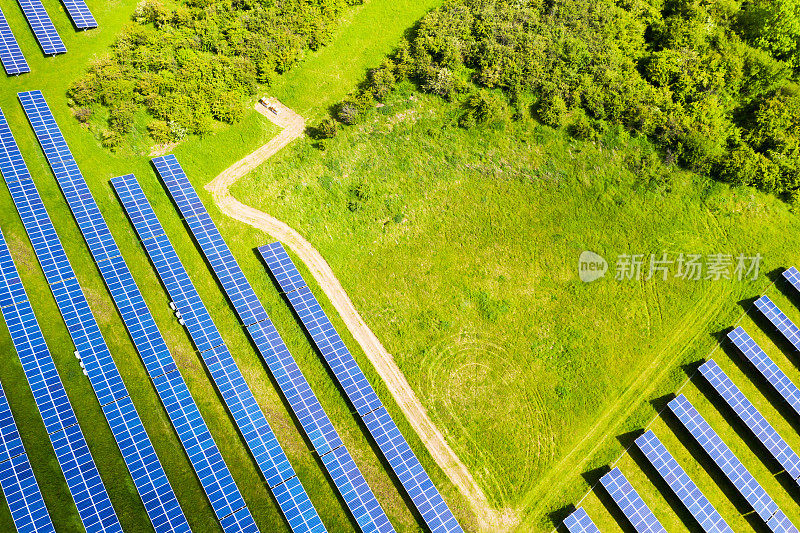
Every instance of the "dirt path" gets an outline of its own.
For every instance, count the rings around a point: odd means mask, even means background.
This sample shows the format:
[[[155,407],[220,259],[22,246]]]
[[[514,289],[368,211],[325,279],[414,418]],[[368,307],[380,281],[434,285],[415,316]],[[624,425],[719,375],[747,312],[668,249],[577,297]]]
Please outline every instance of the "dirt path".
[[[269,104],[279,112],[273,113],[260,104],[256,104],[257,110],[282,129],[279,135],[224,171],[205,187],[213,196],[215,202],[224,214],[261,230],[290,248],[307,266],[383,380],[392,395],[436,462],[467,500],[482,531],[501,531],[511,529],[518,520],[517,513],[510,510],[496,510],[490,506],[485,495],[467,468],[447,443],[443,435],[433,422],[393,358],[360,316],[329,265],[317,250],[296,231],[280,220],[236,200],[228,191],[234,182],[254,169],[295,139],[303,135],[305,123],[303,118],[276,100],[271,100]]]

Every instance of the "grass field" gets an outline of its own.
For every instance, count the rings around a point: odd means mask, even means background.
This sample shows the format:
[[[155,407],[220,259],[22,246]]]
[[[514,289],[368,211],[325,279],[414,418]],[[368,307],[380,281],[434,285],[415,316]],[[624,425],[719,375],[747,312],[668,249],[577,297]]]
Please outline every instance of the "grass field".
[[[318,149],[312,140],[299,141],[235,186],[233,192],[242,201],[266,211],[297,229],[326,257],[362,314],[396,359],[456,451],[475,474],[495,505],[518,510],[523,515],[520,531],[550,530],[560,508],[579,499],[589,486],[581,475],[617,457],[623,449],[615,437],[641,427],[656,415],[648,401],[677,388],[687,378],[681,366],[704,357],[715,344],[714,334],[742,314],[738,301],[763,291],[771,282],[763,273],[799,260],[793,238],[800,226],[782,201],[745,189],[733,189],[653,162],[649,143],[623,134],[609,134],[598,143],[582,143],[528,120],[499,129],[468,132],[454,126],[459,109],[403,87],[388,105]],[[757,281],[604,280],[585,285],[577,279],[577,258],[582,250],[594,250],[613,263],[619,253],[762,254],[762,275]]]
[[[44,2],[70,52],[63,56],[44,59],[17,5],[4,0],[0,3],[34,72],[3,81],[0,102],[57,229],[173,487],[195,531],[217,531],[214,517],[79,233],[15,96],[19,90],[42,90],[169,345],[173,348],[183,374],[262,532],[287,529],[188,338],[169,312],[168,300],[107,183],[111,177],[132,172],[139,178],[245,375],[326,525],[332,531],[348,531],[355,528],[260,362],[151,169],[147,157],[130,153],[110,154],[70,116],[64,92],[94,56],[102,54],[134,9],[135,1],[88,2],[100,24],[99,30],[75,34],[59,2],[50,0]],[[152,531],[118,450],[89,385],[72,354],[73,347],[5,187],[0,188],[0,224],[6,234],[58,368],[125,531]],[[264,237],[226,220],[220,226],[276,324],[393,523],[402,531],[417,530],[416,521],[315,353],[251,250],[264,242]],[[0,347],[6,355],[0,363],[3,382],[49,508],[59,530],[80,530],[79,520],[7,333],[0,333]],[[204,139],[189,139],[175,151],[199,188],[224,168],[272,137],[277,130],[253,111],[233,128],[222,129]],[[374,22],[387,26],[387,42],[395,43],[405,29],[430,6],[426,2],[408,3],[405,17],[384,18],[397,7],[381,0],[375,0],[350,12],[336,36],[349,42],[354,35],[367,35]],[[391,46],[372,48],[360,63],[356,47],[348,61],[335,66],[348,81],[363,76],[367,64],[390,51]],[[412,438],[411,442],[439,484],[444,483],[420,443]],[[0,531],[13,529],[8,510],[0,511]],[[364,359],[350,338],[344,336],[354,353]],[[408,433],[395,406],[389,408]],[[335,324],[344,332],[342,324],[334,317]]]

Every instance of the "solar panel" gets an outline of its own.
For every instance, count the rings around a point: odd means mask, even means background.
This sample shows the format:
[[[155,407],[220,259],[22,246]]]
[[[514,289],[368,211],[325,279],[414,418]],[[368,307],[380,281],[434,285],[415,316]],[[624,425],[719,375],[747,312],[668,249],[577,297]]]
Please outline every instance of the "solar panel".
[[[732,331],[728,333],[728,337],[761,374],[784,399],[790,406],[796,414],[800,415],[800,390],[790,379],[771,359],[746,332],[743,328],[738,327]]]
[[[11,514],[15,526],[18,531],[28,531],[32,532],[43,531],[53,532],[55,531],[25,450],[4,391],[0,385],[0,484]]]
[[[772,324],[785,339],[794,346],[796,350],[800,351],[800,329],[765,295],[754,301],[755,306]]]
[[[68,203],[82,231],[86,231],[87,241],[91,252],[104,258],[97,263],[101,273],[139,353],[184,447],[218,518],[222,518],[244,507],[245,503],[210,433],[195,404],[171,354],[130,272],[113,240],[95,202],[73,160],[69,172],[59,173],[59,184],[65,189],[79,192],[69,196]],[[32,180],[25,180],[26,202],[36,201],[38,227],[45,227],[55,235]],[[241,518],[233,526],[242,527],[246,519]],[[48,249],[43,238],[44,251],[52,254],[52,246]],[[108,235],[109,239],[96,238],[99,234]],[[27,210],[21,210],[21,215],[26,216]]]
[[[785,280],[789,282],[799,293],[800,291],[800,271],[794,267],[790,267],[789,269],[785,270],[782,274]]]
[[[0,307],[38,408],[83,524],[87,531],[122,531],[65,391],[5,242],[0,233]],[[12,192],[12,198],[18,202],[23,190],[18,184],[32,182],[3,115],[0,110],[0,171]],[[33,217],[22,216],[33,242],[51,234],[31,229],[37,227]],[[42,247],[35,246],[38,255]],[[42,261],[43,267],[49,261]]]
[[[37,40],[45,55],[52,55],[64,53],[67,51],[50,18],[40,0],[17,0]]]
[[[305,328],[359,415],[373,438],[428,526],[434,531],[461,531],[461,528],[444,500],[401,433],[316,299],[304,282],[299,272],[280,243],[274,243],[258,249]]]
[[[76,28],[81,29],[97,28],[97,23],[86,4],[83,0],[61,0]]]
[[[705,532],[710,533],[734,532],[684,470],[652,431],[648,431],[635,440],[636,444],[651,464],[685,506]]]
[[[376,510],[375,519],[366,525],[368,531],[376,527],[383,529],[388,520],[328,417],[293,357],[268,316],[264,308],[221,235],[174,156],[157,157],[153,161],[169,192],[184,217],[191,231],[262,358],[265,362],[311,443],[326,465],[324,455],[336,452],[353,466],[352,475],[359,478],[337,488],[348,504],[353,503],[357,508],[349,507],[354,516],[358,509],[368,507]],[[366,488],[362,498],[375,501],[348,500],[343,493],[353,483]],[[335,482],[340,478],[332,476]]]
[[[786,471],[796,483],[800,484],[800,458],[777,432],[720,368],[714,360],[710,360],[700,366],[699,371],[769,452],[772,456]]]
[[[132,174],[112,179],[111,183],[140,238],[146,234],[143,244],[157,272],[179,312],[218,390],[247,444],[249,449],[277,500],[293,531],[324,532],[324,527],[304,490],[286,501],[278,496],[286,487],[280,488],[296,475],[231,354],[220,335],[200,297],[138,184]]]
[[[134,408],[122,379],[70,264],[66,259],[60,241],[54,239],[49,244],[51,248],[59,248],[59,255],[65,263],[58,265],[53,263],[55,255],[39,254],[40,247],[33,246],[44,272],[58,272],[59,281],[51,282],[50,287],[95,392],[101,405],[152,523],[157,531],[188,531],[189,527],[174,493],[168,483],[158,484],[154,495],[152,480],[166,480],[162,467],[154,453],[150,440],[144,431],[131,441],[130,430],[141,426],[141,422]],[[33,91],[19,94],[20,100],[38,139],[60,185],[72,207],[74,199],[65,191],[81,191],[81,184],[85,185],[76,164],[56,123],[40,92]],[[21,188],[9,188],[33,243],[45,238],[39,228],[52,226],[45,209],[28,209],[42,202],[26,170],[16,174]],[[77,221],[94,254],[98,246],[106,253],[117,249],[104,224],[94,218],[88,221],[81,217]],[[102,239],[90,239],[85,230],[87,224],[94,228],[93,236],[109,236]],[[82,202],[94,204],[87,190]],[[143,464],[146,472],[139,471]],[[125,423],[119,424],[120,416]],[[93,213],[88,207],[86,213]]]
[[[728,447],[699,413],[682,394],[669,402],[668,406],[678,419],[719,468],[727,478],[766,524],[779,510],[777,505]]]
[[[614,468],[599,479],[602,485],[638,533],[648,533],[661,532],[666,533],[666,531],[622,473],[618,468]]]
[[[583,508],[578,508],[564,519],[563,524],[570,533],[600,533],[599,529],[596,526]]]
[[[0,11],[0,59],[8,75],[13,75],[30,72],[30,69],[12,32],[1,9]]]

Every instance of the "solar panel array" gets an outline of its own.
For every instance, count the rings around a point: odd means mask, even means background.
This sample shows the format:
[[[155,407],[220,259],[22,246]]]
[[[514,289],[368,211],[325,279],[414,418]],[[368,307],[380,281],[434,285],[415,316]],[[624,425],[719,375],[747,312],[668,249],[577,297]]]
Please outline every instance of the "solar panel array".
[[[8,75],[14,75],[29,72],[31,71],[10,28],[4,13],[0,9],[0,59]]]
[[[122,531],[63,386],[7,247],[0,247],[0,275],[4,279],[0,286],[0,308],[11,333],[11,337],[63,473],[84,527],[90,532],[99,531],[117,532]],[[0,110],[0,171],[10,191],[38,257],[50,259],[40,260],[49,283],[58,283],[61,278],[54,264],[69,266],[49,218],[39,218],[35,214],[44,212],[44,207],[35,191],[34,185],[4,116]]]
[[[677,418],[720,469],[726,477],[764,522],[776,532],[782,530],[776,528],[780,523],[780,510],[774,501],[699,413],[682,394],[669,402],[668,406]]]
[[[794,267],[790,267],[789,269],[785,270],[782,274],[785,280],[789,282],[799,293],[800,291],[800,271]]]
[[[710,360],[699,367],[699,371],[717,392],[764,446],[778,463],[782,466],[795,482],[800,478],[800,458],[722,370],[714,360]]]
[[[86,4],[83,0],[61,0],[74,24],[77,29],[86,29],[95,28],[98,26],[96,21]]]
[[[63,191],[73,191],[67,195],[68,203],[93,256],[98,257],[97,264],[156,390],[200,480],[218,519],[222,519],[245,507],[245,503],[198,409],[156,324],[130,271],[120,253],[93,197],[73,160],[67,163],[69,171],[59,175],[58,180]],[[254,521],[251,517],[235,522],[236,527],[246,527],[245,531],[258,531]],[[36,189],[32,187],[29,194],[40,203]],[[47,213],[43,211],[37,215],[49,225]]]
[[[324,531],[323,524],[296,475],[226,345],[176,253],[134,177],[130,175],[114,178],[111,182],[161,279],[179,312],[219,391],[293,531]]]
[[[45,55],[52,55],[64,53],[67,51],[50,18],[40,0],[17,0],[37,40]]]
[[[354,407],[428,526],[435,532],[461,531],[461,527],[398,428],[318,302],[281,244],[276,242],[258,249],[319,351],[329,366]]]
[[[83,292],[68,261],[59,240],[45,234],[40,228],[53,228],[31,179],[20,183],[20,191],[12,190],[15,202],[31,239],[54,296],[97,397],[152,523],[157,531],[189,531],[189,526],[132,402]],[[83,180],[63,137],[47,105],[39,91],[19,93],[20,101],[63,192],[70,203],[86,192],[80,187]],[[100,246],[108,251],[116,248],[109,232],[94,220],[77,219],[91,247]],[[87,224],[97,227],[94,236],[89,238],[85,230]]]
[[[746,332],[743,328],[739,327],[728,333],[728,337],[761,374],[775,389],[798,415],[800,415],[800,390],[790,379],[771,359]]]
[[[666,533],[666,531],[649,508],[617,467],[601,477],[600,482],[611,497],[638,533],[652,533],[661,532]]]
[[[733,532],[726,522],[675,459],[652,431],[648,431],[635,440],[637,446],[645,456],[650,463],[673,491],[705,532],[714,533]]]
[[[800,352],[800,330],[772,301],[766,296],[762,296],[754,302],[755,307],[763,314],[785,339],[790,343]]]
[[[333,467],[329,473],[357,522],[364,530],[393,531],[386,516],[291,354],[269,318],[264,308],[174,156],[170,155],[154,159],[153,163],[223,288],[248,333],[276,381],[324,465]],[[439,526],[438,522],[430,525],[433,532]]]
[[[600,533],[599,529],[596,526],[583,508],[578,508],[564,519],[563,523],[569,532],[570,533]]]
[[[0,385],[0,484],[16,528],[19,532],[54,532],[55,530],[44,502],[25,449],[20,436],[4,391]],[[0,239],[5,246],[4,238],[0,232]]]

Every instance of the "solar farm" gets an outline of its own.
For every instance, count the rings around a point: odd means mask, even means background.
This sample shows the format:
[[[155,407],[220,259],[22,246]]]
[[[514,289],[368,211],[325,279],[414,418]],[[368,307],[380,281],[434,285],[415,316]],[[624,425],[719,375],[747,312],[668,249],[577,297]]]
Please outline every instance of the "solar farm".
[[[19,102],[64,198],[204,492],[222,531],[252,533],[260,530],[227,465],[125,260],[41,91],[19,92]],[[75,348],[74,357],[87,378],[119,448],[152,527],[156,532],[191,531],[189,523],[163,468],[60,239],[5,116],[0,111],[0,171]],[[109,180],[166,292],[178,323],[186,330],[262,477],[291,531],[320,533],[327,530],[256,398],[134,174]],[[264,363],[269,370],[358,529],[367,533],[396,531],[264,308],[174,155],[156,158],[151,162]],[[123,530],[87,444],[88,431],[78,423],[8,246],[0,233],[0,308],[84,528],[89,532]],[[306,329],[427,527],[437,533],[463,530],[283,248],[277,243],[262,248],[261,255]],[[53,526],[4,395],[0,394],[0,484],[19,531],[53,531]]]
[[[800,272],[793,266],[777,275],[771,296],[764,295],[743,304],[747,312],[738,325],[726,328],[720,336],[720,346],[702,363],[685,368],[689,381],[677,392],[652,403],[659,413],[651,425],[621,439],[628,449],[616,463],[585,474],[593,489],[582,500],[562,510],[561,528],[572,533],[630,529],[639,532],[694,530],[709,532],[739,531],[744,528],[777,532],[796,532],[800,472],[796,419],[799,412],[800,389],[788,374],[794,372],[795,357],[800,349],[800,330],[796,324],[800,315]]]

